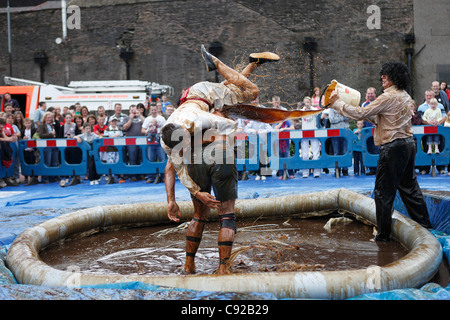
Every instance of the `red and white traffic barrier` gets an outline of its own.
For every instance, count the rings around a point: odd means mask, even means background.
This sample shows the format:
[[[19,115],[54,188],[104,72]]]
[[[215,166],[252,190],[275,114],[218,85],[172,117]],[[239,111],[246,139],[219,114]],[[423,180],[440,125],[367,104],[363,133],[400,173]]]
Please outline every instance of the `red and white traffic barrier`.
[[[438,127],[436,126],[413,126],[413,134],[437,134],[438,132]]]
[[[103,146],[118,146],[135,145],[139,145],[156,144],[153,142],[149,142],[147,138],[148,137],[143,136],[141,137],[133,137],[125,138],[127,137],[121,138],[104,138],[102,139],[103,143]]]
[[[39,139],[37,140],[27,140],[27,147],[76,147],[77,145],[77,140],[75,139]]]
[[[340,129],[329,129],[325,130],[303,130],[287,131],[283,131],[278,133],[278,138],[281,139],[292,139],[313,138],[320,138],[333,137],[337,137],[341,135]]]

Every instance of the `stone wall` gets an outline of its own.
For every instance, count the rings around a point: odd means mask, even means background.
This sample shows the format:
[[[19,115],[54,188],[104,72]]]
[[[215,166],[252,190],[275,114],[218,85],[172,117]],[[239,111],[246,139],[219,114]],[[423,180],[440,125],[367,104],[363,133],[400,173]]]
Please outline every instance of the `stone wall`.
[[[228,64],[241,69],[247,62],[249,53],[257,51],[274,51],[282,57],[280,63],[263,65],[252,78],[261,88],[261,101],[267,103],[272,95],[279,95],[286,106],[294,104],[310,93],[309,57],[303,48],[304,37],[314,37],[317,43],[317,49],[314,53],[314,86],[325,87],[333,78],[361,91],[363,98],[367,87],[374,86],[381,92],[378,71],[385,60],[396,59],[406,61],[403,39],[404,35],[413,31],[413,0],[387,1],[336,0],[332,2],[323,0],[309,1],[274,1],[250,0],[226,1],[222,0],[146,1],[117,0],[108,2],[115,5],[96,5],[106,1],[68,1],[69,4],[79,4],[81,9],[81,29],[68,30],[68,40],[58,45],[54,40],[61,35],[61,11],[57,9],[12,13],[13,76],[39,81],[39,66],[32,60],[36,51],[45,50],[50,62],[45,68],[45,80],[54,84],[65,85],[72,80],[115,80],[127,78],[125,64],[119,57],[119,46],[131,45],[135,53],[130,69],[131,79],[147,80],[172,85],[177,92],[171,101],[176,100],[181,89],[202,80],[214,80],[214,73],[207,73],[200,55],[200,45],[218,41],[223,45],[223,51],[219,58]],[[0,21],[0,76],[9,75],[9,61],[7,51],[7,29],[6,14],[2,13]],[[380,29],[369,29],[366,22],[371,15],[366,9],[374,3],[381,9]]]
[[[413,74],[415,81],[414,92],[417,102],[421,103],[424,99],[424,91],[430,89],[432,81],[447,81],[450,85],[450,18],[450,1],[444,0],[434,0],[426,1],[414,0],[414,6],[415,36]],[[447,79],[439,77],[437,68],[439,65],[447,67]]]

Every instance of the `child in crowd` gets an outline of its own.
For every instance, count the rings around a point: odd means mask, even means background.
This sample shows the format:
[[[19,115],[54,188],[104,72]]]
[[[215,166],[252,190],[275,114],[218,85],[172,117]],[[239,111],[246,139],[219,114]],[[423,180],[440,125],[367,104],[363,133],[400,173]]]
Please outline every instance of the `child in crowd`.
[[[116,117],[112,117],[109,122],[109,126],[108,127],[104,132],[103,138],[104,137],[115,138],[119,137],[123,137],[123,132],[118,126],[118,120]],[[105,153],[106,163],[111,164],[117,163],[119,160],[119,153],[117,148],[113,146],[107,146],[106,149]],[[107,178],[107,184],[113,184],[115,181],[114,177],[110,174]]]
[[[106,129],[104,133],[104,137],[116,138],[117,137],[123,137],[123,132],[118,126],[118,119],[114,117],[109,122],[109,127]],[[108,146],[106,150],[106,163],[117,163],[119,160],[119,153],[116,147]]]
[[[6,113],[4,113],[0,116],[5,120],[5,124],[3,128],[3,134],[4,132],[5,136],[10,137],[15,136],[14,133],[14,129],[10,122],[9,120],[8,122],[8,114]]]
[[[73,139],[76,135],[76,124],[72,121],[73,117],[73,113],[67,112],[64,118],[65,122],[61,127],[61,137],[68,139]],[[76,148],[66,148],[65,151],[65,161],[71,164],[76,163],[77,154],[81,151]],[[60,182],[60,186],[64,188],[69,181],[69,179],[67,176],[62,176]]]
[[[312,159],[317,160],[320,156],[320,150],[321,148],[319,139],[301,139],[301,152],[303,160],[309,160],[309,149],[311,145],[312,156],[313,155]],[[302,118],[302,130],[314,130],[318,129],[317,120],[317,115]],[[316,110],[320,108],[319,106],[312,106],[312,99],[309,97],[305,97],[303,100],[304,106],[302,110],[305,111],[312,110]],[[312,169],[315,178],[320,177],[320,169]],[[306,179],[309,175],[309,169],[303,169],[302,175]]]
[[[94,125],[93,128],[94,133],[98,135],[101,139],[104,135],[105,131],[108,127],[105,123],[105,119],[106,119],[104,115],[98,115],[97,118],[97,124]],[[107,147],[103,146],[99,148],[99,155],[100,159],[102,162],[106,162],[106,148]]]
[[[65,114],[65,122],[63,126],[63,137],[68,139],[76,137],[75,136],[76,124],[72,121],[73,117],[73,116],[70,112]]]
[[[424,113],[422,117],[423,121],[430,125],[437,126],[442,119],[442,114],[441,109],[437,108],[438,104],[437,100],[433,98],[430,100],[429,105],[430,106]],[[440,153],[439,149],[440,139],[439,134],[427,135],[428,154],[432,154],[432,146],[434,143],[435,149],[436,154]]]
[[[108,127],[105,123],[105,121],[106,117],[101,115],[99,116],[97,116],[97,125],[96,123],[93,127],[93,132],[99,136],[102,137],[104,136],[104,132],[108,129]]]
[[[161,130],[160,126],[159,126],[156,118],[152,118],[150,124],[148,128],[147,135],[148,142],[149,141],[159,142],[160,138],[160,130]]]
[[[358,138],[358,140],[354,146],[353,152],[354,164],[354,175],[357,176],[361,175],[365,175],[365,173],[362,156],[362,150],[361,131],[364,127],[365,123],[364,124],[364,120],[360,120],[356,122],[357,127],[353,131],[356,135]]]
[[[92,146],[93,141],[100,138],[98,135],[92,132],[93,128],[91,124],[88,122],[83,124],[83,127],[84,133],[81,134],[76,136],[78,143],[82,143],[82,141],[86,141],[88,143]],[[100,176],[97,174],[95,166],[95,161],[93,156],[88,156],[88,178],[90,181],[90,185],[98,184],[99,182]]]

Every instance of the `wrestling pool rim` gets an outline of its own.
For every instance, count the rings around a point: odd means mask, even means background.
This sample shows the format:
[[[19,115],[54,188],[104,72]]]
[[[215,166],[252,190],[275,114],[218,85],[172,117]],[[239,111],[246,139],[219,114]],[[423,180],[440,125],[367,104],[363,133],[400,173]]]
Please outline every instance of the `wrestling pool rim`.
[[[221,275],[170,275],[164,276],[100,274],[86,274],[55,269],[44,263],[39,256],[39,251],[52,243],[70,236],[98,228],[103,228],[122,225],[136,225],[148,223],[168,223],[166,203],[144,203],[140,204],[99,206],[73,212],[46,221],[26,230],[15,239],[7,253],[6,264],[19,283],[52,287],[62,286],[67,287],[138,281],[144,283],[161,286],[194,290],[249,293],[271,293],[278,298],[339,299],[345,299],[372,292],[381,292],[399,289],[419,287],[431,279],[437,271],[442,260],[442,249],[438,240],[427,230],[409,218],[396,211],[393,212],[392,235],[410,251],[406,256],[385,266],[332,271],[273,272]],[[374,200],[368,197],[346,189],[337,189],[315,193],[258,199],[238,200],[236,204],[236,216],[240,218],[286,216],[293,215],[304,218],[327,211],[341,209],[350,212],[375,225],[376,221]],[[183,220],[189,220],[193,214],[192,201],[179,202]],[[217,215],[213,211],[210,216],[210,221]]]

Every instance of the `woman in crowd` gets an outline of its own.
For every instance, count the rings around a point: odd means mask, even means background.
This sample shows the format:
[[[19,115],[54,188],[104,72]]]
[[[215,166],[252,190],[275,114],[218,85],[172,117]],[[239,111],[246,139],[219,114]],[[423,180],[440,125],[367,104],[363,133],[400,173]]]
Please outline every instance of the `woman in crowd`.
[[[20,111],[15,111],[14,116],[14,123],[18,128],[19,130],[23,130],[25,128],[24,119],[23,113]]]
[[[76,126],[75,131],[75,135],[79,135],[79,134],[83,133],[83,127],[84,121],[81,115],[75,115],[73,119]]]

